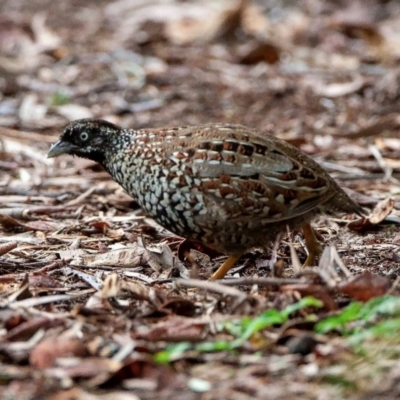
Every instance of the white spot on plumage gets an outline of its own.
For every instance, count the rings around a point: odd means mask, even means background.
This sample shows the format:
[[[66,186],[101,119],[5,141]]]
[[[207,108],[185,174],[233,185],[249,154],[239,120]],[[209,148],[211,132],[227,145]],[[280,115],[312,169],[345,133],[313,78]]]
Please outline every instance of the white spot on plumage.
[[[292,186],[297,184],[296,180],[281,180],[281,179],[269,176],[268,176],[267,180],[273,182],[275,182],[282,186]]]
[[[327,189],[326,185],[319,188],[314,188],[303,186],[299,188],[300,191],[311,192],[317,192],[326,191]]]
[[[198,203],[197,204],[193,206],[193,210],[196,211],[202,210],[200,209],[204,206],[202,205],[204,204]]]
[[[171,184],[176,185],[180,183],[180,181],[179,177],[177,177],[173,178],[170,182]]]
[[[173,194],[171,198],[172,201],[175,202],[179,202],[181,198],[181,196],[179,192],[177,192]]]
[[[210,160],[209,159],[208,164],[212,166],[220,165],[221,163],[221,161],[219,160]]]

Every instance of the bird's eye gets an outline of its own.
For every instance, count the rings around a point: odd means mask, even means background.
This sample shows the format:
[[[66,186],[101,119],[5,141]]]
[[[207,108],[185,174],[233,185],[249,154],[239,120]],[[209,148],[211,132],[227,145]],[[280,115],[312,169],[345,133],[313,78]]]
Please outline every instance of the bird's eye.
[[[80,140],[83,142],[87,141],[89,138],[89,134],[85,131],[84,131],[80,133]]]

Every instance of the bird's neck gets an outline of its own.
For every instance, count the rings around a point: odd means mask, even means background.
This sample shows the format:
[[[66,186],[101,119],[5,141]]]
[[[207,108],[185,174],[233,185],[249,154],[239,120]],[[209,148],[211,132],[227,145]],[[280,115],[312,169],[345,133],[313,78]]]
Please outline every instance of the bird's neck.
[[[136,140],[136,136],[134,132],[127,132],[115,138],[115,140],[106,145],[101,156],[100,154],[99,160],[94,160],[100,163],[107,172],[112,176],[114,180],[127,190],[126,183],[128,176],[134,176],[140,160],[140,152]]]

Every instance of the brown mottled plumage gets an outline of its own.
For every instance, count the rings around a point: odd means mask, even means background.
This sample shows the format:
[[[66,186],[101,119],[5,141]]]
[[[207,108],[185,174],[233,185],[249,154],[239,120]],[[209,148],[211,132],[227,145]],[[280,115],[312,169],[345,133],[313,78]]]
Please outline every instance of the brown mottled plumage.
[[[72,121],[65,129],[60,139],[49,151],[48,158],[67,153],[99,162],[124,189],[137,200],[142,209],[164,227],[177,235],[201,242],[228,255],[228,259],[214,275],[213,279],[221,279],[245,251],[257,246],[262,246],[272,240],[288,226],[292,229],[302,227],[310,253],[305,265],[312,265],[320,248],[308,223],[313,217],[327,210],[361,214],[362,210],[336,183],[322,167],[298,149],[277,138],[240,125],[214,124],[157,129],[135,130],[124,129],[105,121],[93,119]]]

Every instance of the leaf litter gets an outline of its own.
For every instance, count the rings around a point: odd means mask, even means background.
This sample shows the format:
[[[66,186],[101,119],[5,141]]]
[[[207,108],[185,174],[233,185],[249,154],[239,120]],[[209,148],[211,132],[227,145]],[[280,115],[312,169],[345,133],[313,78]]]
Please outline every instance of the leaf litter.
[[[338,4],[313,0],[308,6],[277,1],[269,6],[260,1],[182,2],[171,0],[150,3],[121,0],[112,3],[88,1],[48,7],[38,0],[15,7],[5,1],[1,6],[0,75],[0,329],[1,397],[36,398],[194,399],[307,398],[397,398],[399,306],[399,196],[400,158],[398,109],[399,91],[398,53],[400,6],[395,2],[350,2],[342,9]],[[139,207],[94,162],[69,158],[47,160],[45,154],[68,120],[90,116],[104,118],[124,126],[136,128],[211,122],[232,122],[256,127],[289,141],[317,159],[370,213],[364,218],[321,216],[314,224],[325,249],[316,268],[300,269],[306,256],[300,235],[286,235],[264,251],[255,250],[245,255],[226,279],[214,283],[206,280],[224,258],[203,246],[175,237],[141,214]],[[82,6],[88,12],[82,20]]]

